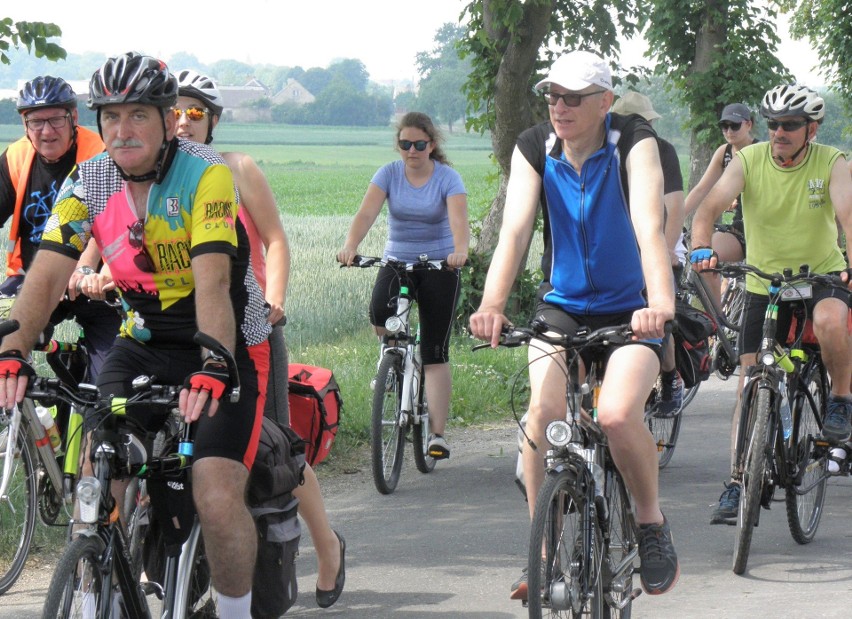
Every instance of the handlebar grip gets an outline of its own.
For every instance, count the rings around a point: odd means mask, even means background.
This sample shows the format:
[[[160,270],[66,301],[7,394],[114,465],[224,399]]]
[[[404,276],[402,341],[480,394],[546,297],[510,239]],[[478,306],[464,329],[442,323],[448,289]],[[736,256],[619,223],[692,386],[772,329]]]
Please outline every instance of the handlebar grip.
[[[18,330],[20,326],[19,321],[12,319],[11,320],[7,320],[0,323],[0,339]]]

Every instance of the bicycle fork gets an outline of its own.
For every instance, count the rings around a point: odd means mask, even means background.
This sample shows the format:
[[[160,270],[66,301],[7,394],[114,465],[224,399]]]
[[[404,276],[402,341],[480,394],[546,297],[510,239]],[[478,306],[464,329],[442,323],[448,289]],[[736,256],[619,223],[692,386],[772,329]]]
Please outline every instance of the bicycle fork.
[[[419,325],[414,344],[408,343],[403,372],[402,398],[399,423],[403,428],[412,423],[418,425],[422,411],[413,406],[419,392],[420,370],[422,363],[420,358],[419,339]]]

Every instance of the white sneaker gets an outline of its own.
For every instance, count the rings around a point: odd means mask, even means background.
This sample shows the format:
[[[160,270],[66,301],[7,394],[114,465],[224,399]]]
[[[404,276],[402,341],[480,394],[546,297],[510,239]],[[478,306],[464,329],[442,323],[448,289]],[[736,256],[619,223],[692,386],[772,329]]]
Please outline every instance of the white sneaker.
[[[435,459],[446,459],[450,457],[450,450],[448,444],[442,435],[432,434],[430,437],[427,448],[427,455]]]

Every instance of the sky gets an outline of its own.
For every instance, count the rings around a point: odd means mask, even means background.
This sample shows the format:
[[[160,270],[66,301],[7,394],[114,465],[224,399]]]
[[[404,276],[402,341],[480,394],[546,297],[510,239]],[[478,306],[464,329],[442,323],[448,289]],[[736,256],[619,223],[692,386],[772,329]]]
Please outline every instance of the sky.
[[[64,30],[60,44],[71,53],[96,52],[114,55],[133,50],[167,59],[175,52],[190,52],[206,65],[221,59],[232,59],[249,63],[308,68],[326,67],[335,59],[354,58],[362,61],[373,81],[417,81],[415,58],[417,53],[433,49],[435,33],[444,23],[456,23],[468,0],[370,0],[363,2],[348,0],[236,0],[231,11],[218,10],[218,5],[226,3],[207,0],[194,4],[190,1],[144,0],[140,2],[41,0],[37,2],[7,4],[0,13],[17,20],[53,22]],[[779,56],[799,81],[814,87],[825,81],[811,70],[818,58],[807,42],[791,42],[784,31]],[[638,49],[630,45],[625,54]]]

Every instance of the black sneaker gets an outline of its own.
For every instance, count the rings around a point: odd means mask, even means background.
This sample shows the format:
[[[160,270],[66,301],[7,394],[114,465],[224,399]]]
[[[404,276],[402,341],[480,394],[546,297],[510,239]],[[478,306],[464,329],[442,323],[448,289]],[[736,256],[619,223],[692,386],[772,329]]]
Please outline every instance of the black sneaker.
[[[661,389],[659,394],[654,416],[660,418],[670,418],[675,416],[682,408],[684,392],[683,382],[679,374],[675,372],[672,378],[663,377],[661,381]]]
[[[725,483],[725,489],[720,496],[719,503],[711,516],[710,524],[724,524],[735,525],[738,517],[738,511],[742,487],[738,482]]]
[[[849,421],[852,416],[852,401],[849,400],[836,398],[833,396],[829,399],[826,415],[823,426],[823,436],[828,440],[833,443],[839,444],[847,440],[852,432],[852,423]]]
[[[650,595],[656,595],[666,593],[674,587],[679,577],[679,564],[673,544],[672,537],[668,521],[665,518],[662,524],[639,525],[638,539],[640,562],[640,578],[643,589]]]

